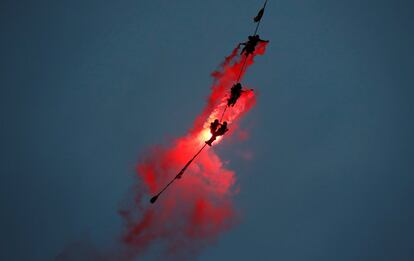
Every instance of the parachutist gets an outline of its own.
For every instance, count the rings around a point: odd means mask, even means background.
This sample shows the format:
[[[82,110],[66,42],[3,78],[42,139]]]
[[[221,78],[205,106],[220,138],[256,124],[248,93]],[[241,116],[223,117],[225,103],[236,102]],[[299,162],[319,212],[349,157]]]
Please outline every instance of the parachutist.
[[[207,141],[205,143],[210,146],[211,146],[214,141],[215,141],[218,136],[221,136],[225,134],[228,130],[227,126],[227,122],[226,121],[222,123],[219,129],[213,133],[212,137]]]
[[[248,37],[248,41],[243,43],[240,43],[240,45],[244,45],[244,47],[241,52],[241,54],[245,54],[246,56],[246,58],[249,54],[253,54],[253,53],[255,50],[256,45],[260,42],[270,42],[267,40],[261,40],[258,34],[255,35],[251,36]]]

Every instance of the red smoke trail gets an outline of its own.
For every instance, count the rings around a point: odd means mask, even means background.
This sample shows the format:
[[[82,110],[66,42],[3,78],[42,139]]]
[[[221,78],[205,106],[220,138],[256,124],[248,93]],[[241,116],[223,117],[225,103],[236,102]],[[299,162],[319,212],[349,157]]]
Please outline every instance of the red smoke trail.
[[[141,183],[136,187],[134,205],[127,209],[120,212],[126,223],[126,230],[123,237],[123,242],[131,248],[130,259],[143,254],[148,247],[155,243],[162,248],[162,256],[170,258],[189,258],[217,238],[220,233],[230,228],[234,221],[236,215],[232,203],[232,197],[234,193],[235,173],[225,167],[222,161],[212,148],[207,147],[189,167],[181,179],[174,183],[160,198],[155,205],[148,204],[149,195],[155,195],[164,185],[170,181],[187,162],[210,137],[209,123],[220,116],[226,105],[231,86],[236,82],[245,59],[247,59],[241,78],[252,63],[255,56],[264,54],[267,43],[260,43],[257,47],[255,53],[247,57],[238,55],[238,48],[234,49],[231,55],[226,58],[219,70],[212,73],[214,80],[211,93],[208,98],[206,107],[196,119],[192,128],[184,137],[177,138],[171,146],[156,146],[150,149],[145,158],[141,159],[137,167],[137,173]],[[232,135],[239,119],[255,105],[255,95],[253,91],[243,93],[234,107],[228,108],[223,120],[228,122],[230,130],[224,137]],[[213,145],[220,143],[220,137]]]

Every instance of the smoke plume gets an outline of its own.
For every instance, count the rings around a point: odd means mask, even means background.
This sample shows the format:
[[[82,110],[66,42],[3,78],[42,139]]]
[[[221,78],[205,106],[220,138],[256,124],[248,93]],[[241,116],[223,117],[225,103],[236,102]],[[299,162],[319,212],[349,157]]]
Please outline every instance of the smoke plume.
[[[177,138],[170,145],[157,145],[145,150],[145,157],[139,159],[136,169],[137,176],[136,183],[132,187],[132,192],[129,198],[123,202],[124,207],[119,211],[125,225],[120,237],[120,243],[105,249],[99,249],[89,241],[75,242],[64,249],[55,259],[59,261],[89,260],[93,261],[136,260],[148,253],[156,252],[155,257],[161,260],[192,260],[201,250],[215,242],[219,235],[231,228],[237,219],[237,215],[232,202],[236,189],[234,185],[236,180],[235,172],[226,167],[219,155],[214,151],[214,147],[238,131],[238,122],[255,104],[256,100],[255,93],[251,90],[243,92],[234,107],[228,107],[222,121],[227,121],[230,131],[215,141],[212,147],[206,147],[186,171],[183,176],[161,195],[156,204],[150,204],[149,199],[168,183],[187,162],[204,144],[211,136],[209,128],[210,122],[221,118],[222,114],[226,107],[231,88],[238,80],[242,78],[246,70],[253,64],[255,56],[264,54],[267,43],[259,43],[254,53],[246,57],[238,54],[239,48],[235,48],[231,54],[224,60],[219,69],[211,74],[214,80],[206,106],[196,118],[192,127],[185,136]],[[239,132],[246,136],[245,132]]]
[[[155,146],[149,149],[144,158],[140,159],[137,168],[138,184],[135,188],[134,203],[127,208],[120,211],[121,215],[125,221],[126,227],[122,240],[131,250],[131,257],[142,255],[150,247],[155,244],[161,249],[160,257],[172,259],[188,259],[216,240],[218,236],[232,226],[237,217],[232,201],[235,190],[234,184],[236,179],[235,172],[227,168],[221,159],[214,150],[214,146],[233,134],[241,117],[253,107],[256,101],[254,91],[244,91],[234,107],[228,107],[222,121],[228,121],[230,131],[215,142],[211,148],[207,147],[189,167],[181,179],[174,183],[160,198],[155,205],[148,204],[149,196],[156,194],[164,185],[168,183],[187,162],[204,144],[211,136],[209,129],[210,122],[220,118],[226,106],[231,86],[236,83],[238,78],[242,78],[249,66],[253,64],[254,56],[264,54],[266,43],[260,43],[254,54],[247,57],[238,55],[238,48],[234,49],[230,56],[226,57],[219,70],[212,73],[214,80],[205,108],[195,120],[193,126],[184,137],[179,137],[169,146]]]

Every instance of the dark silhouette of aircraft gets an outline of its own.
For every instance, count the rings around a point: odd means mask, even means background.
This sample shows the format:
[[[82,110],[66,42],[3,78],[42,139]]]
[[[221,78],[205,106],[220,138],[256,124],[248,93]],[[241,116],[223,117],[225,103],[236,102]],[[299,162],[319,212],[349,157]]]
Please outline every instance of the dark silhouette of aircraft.
[[[213,133],[211,138],[207,141],[205,143],[210,146],[211,146],[214,141],[215,141],[218,136],[221,136],[225,134],[228,130],[227,126],[227,122],[226,121],[221,124],[220,128],[219,128]]]

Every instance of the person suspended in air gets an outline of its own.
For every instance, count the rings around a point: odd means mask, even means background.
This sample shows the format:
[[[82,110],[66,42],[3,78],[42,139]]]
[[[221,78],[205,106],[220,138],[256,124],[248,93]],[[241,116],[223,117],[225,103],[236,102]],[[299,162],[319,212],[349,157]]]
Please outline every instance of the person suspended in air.
[[[251,36],[248,37],[248,41],[244,42],[245,43],[240,43],[240,45],[244,45],[244,47],[241,52],[241,54],[245,54],[246,56],[246,57],[254,52],[256,47],[259,42],[270,42],[267,40],[261,40],[258,34],[255,35]]]
[[[211,138],[207,141],[205,143],[210,146],[211,146],[214,141],[215,141],[218,136],[221,136],[225,134],[228,130],[227,126],[227,122],[225,120],[218,129],[213,133]]]
[[[227,101],[227,106],[231,106],[233,107],[241,95],[242,91],[243,93],[242,86],[240,83],[237,83],[231,87],[231,91],[230,96]]]
[[[211,122],[210,127],[210,131],[213,136],[214,134],[217,130],[217,128],[218,128],[220,124],[218,119],[215,119],[214,122]]]
[[[242,85],[240,83],[236,83],[231,89],[230,97],[227,100],[227,106],[230,107],[230,106],[233,107],[236,103],[237,101],[240,97],[243,92],[253,91],[253,89],[245,90],[242,89]]]

